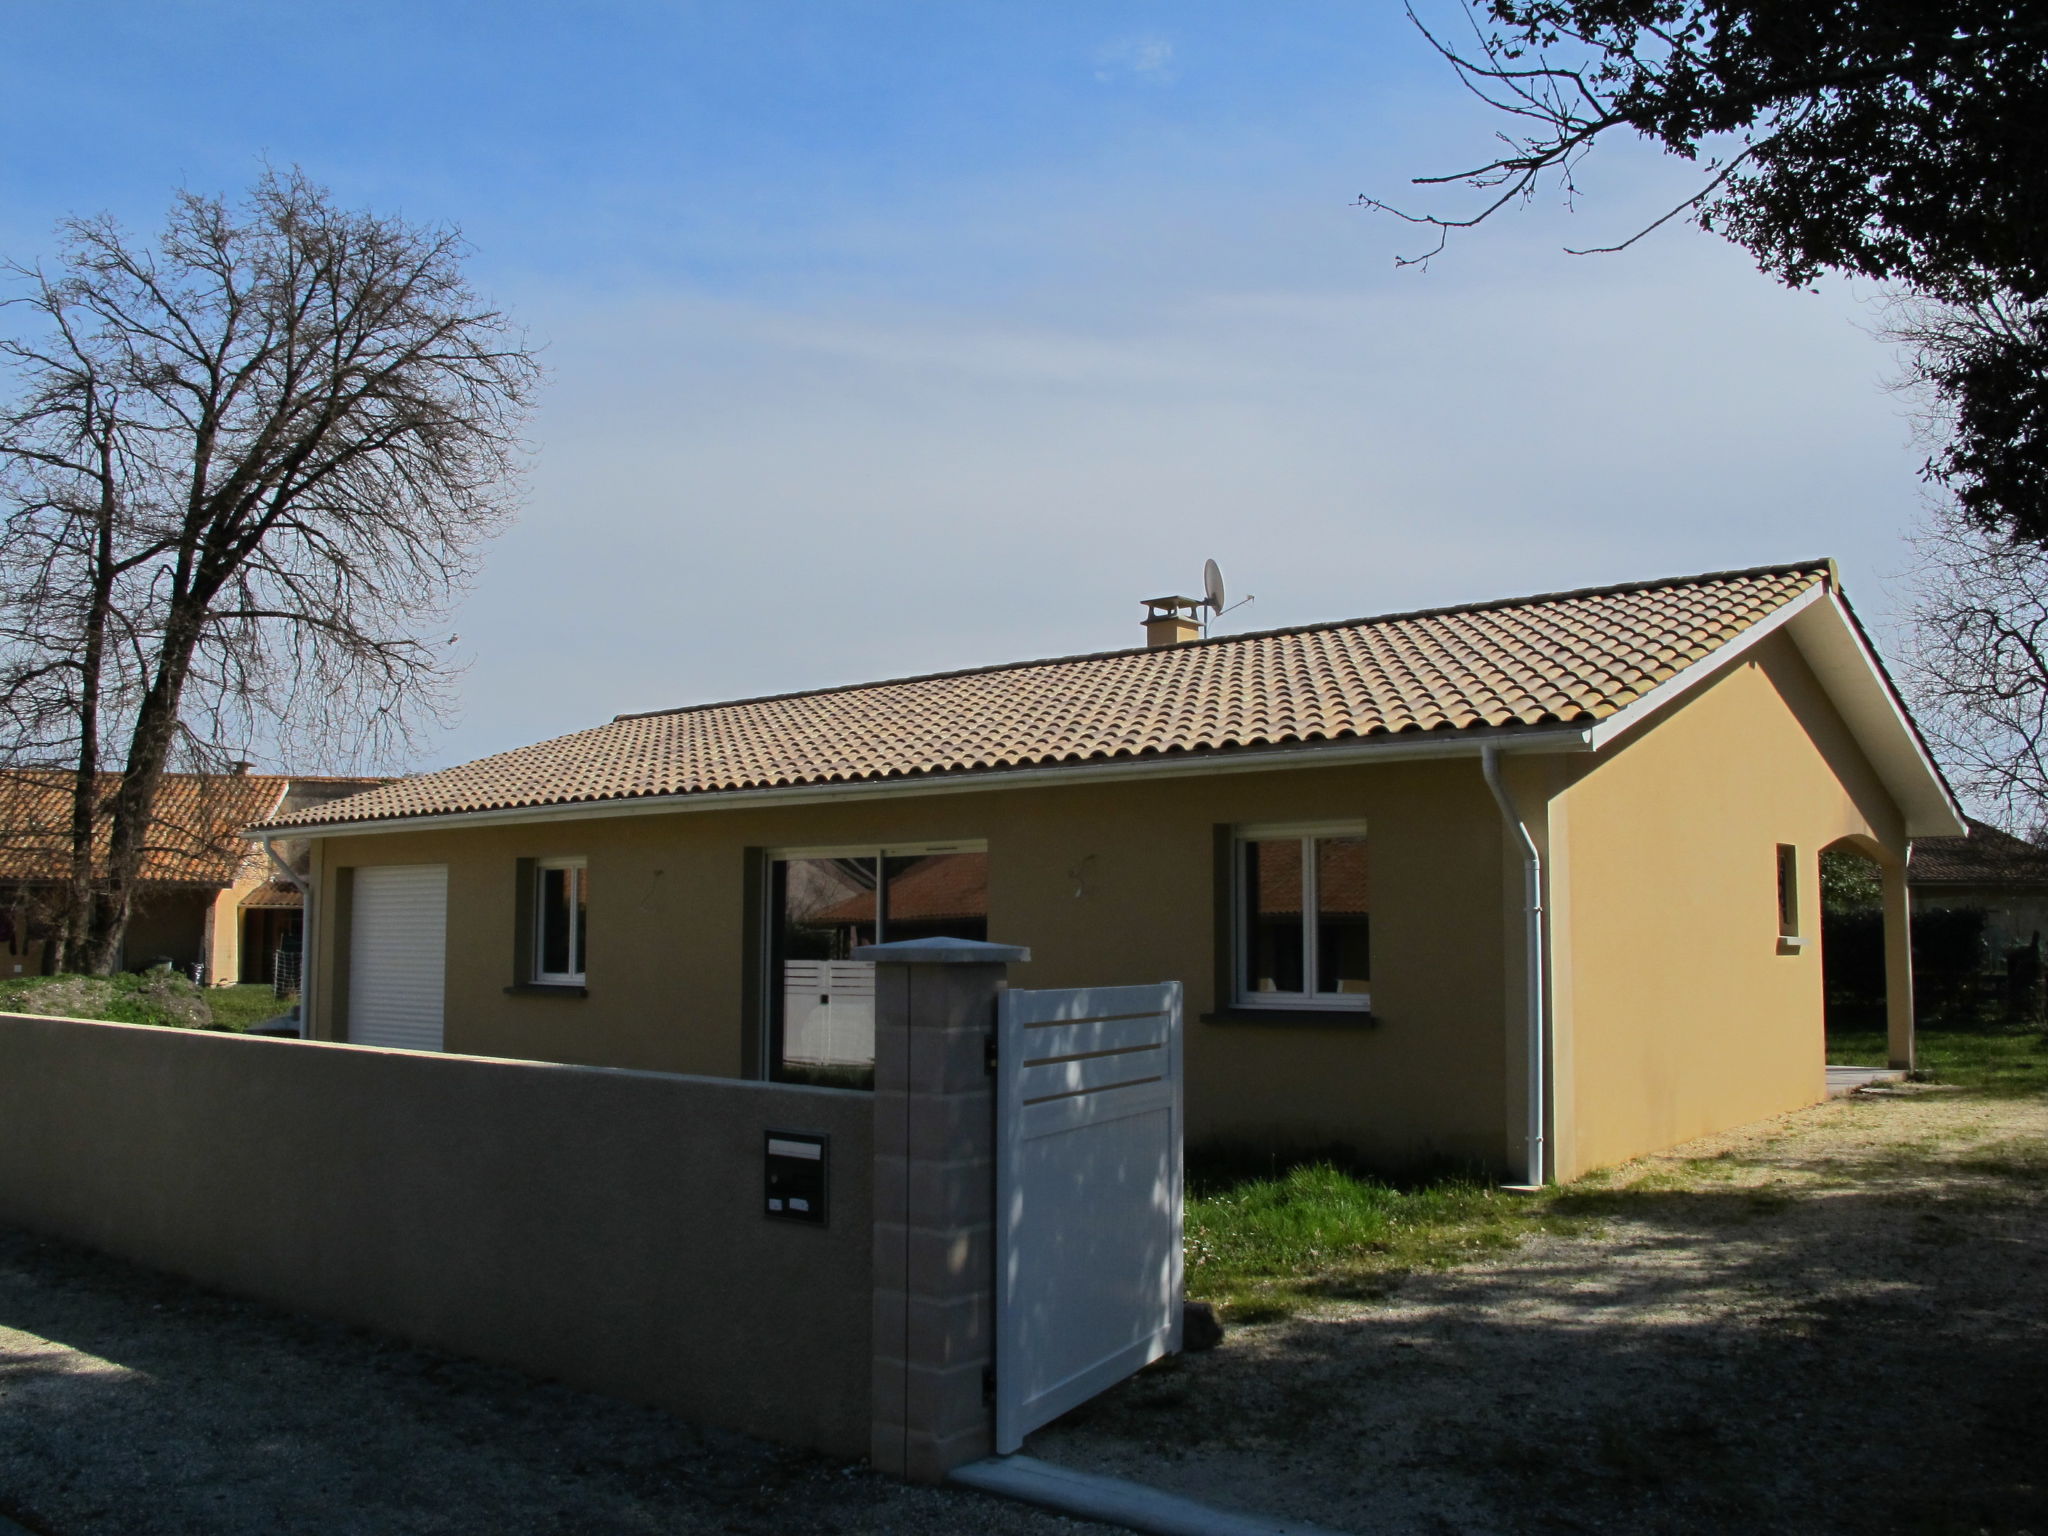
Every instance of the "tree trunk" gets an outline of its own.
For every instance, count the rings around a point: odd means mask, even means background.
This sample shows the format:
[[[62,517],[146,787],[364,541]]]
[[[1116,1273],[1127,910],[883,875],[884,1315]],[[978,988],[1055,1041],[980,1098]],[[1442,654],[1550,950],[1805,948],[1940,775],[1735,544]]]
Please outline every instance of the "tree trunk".
[[[112,609],[115,556],[113,547],[114,519],[117,508],[112,478],[110,432],[101,442],[102,491],[94,553],[93,582],[81,657],[78,761],[73,776],[70,836],[70,871],[53,968],[59,972],[70,970],[85,951],[95,924],[94,846],[98,827],[100,702],[104,670],[106,633]]]
[[[105,875],[93,913],[94,922],[86,956],[87,969],[94,975],[109,975],[118,965],[154,813],[155,802],[176,735],[183,689],[202,630],[208,600],[189,594],[174,603],[161,643],[157,676],[139,708],[122,778],[110,808],[110,833]]]

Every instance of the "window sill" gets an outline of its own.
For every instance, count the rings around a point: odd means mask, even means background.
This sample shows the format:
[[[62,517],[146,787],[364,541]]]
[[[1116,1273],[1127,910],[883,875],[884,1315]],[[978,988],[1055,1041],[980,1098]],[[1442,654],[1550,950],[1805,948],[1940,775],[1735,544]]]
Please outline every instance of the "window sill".
[[[1265,1008],[1246,1006],[1233,1006],[1200,1015],[1198,1020],[1205,1024],[1321,1028],[1350,1028],[1369,1029],[1378,1027],[1380,1019],[1367,1009]]]
[[[1789,955],[1801,953],[1807,946],[1807,940],[1805,936],[1781,935],[1777,941],[1777,952],[1781,955]]]
[[[506,995],[570,998],[588,998],[588,988],[579,984],[523,983],[508,986],[503,989]]]

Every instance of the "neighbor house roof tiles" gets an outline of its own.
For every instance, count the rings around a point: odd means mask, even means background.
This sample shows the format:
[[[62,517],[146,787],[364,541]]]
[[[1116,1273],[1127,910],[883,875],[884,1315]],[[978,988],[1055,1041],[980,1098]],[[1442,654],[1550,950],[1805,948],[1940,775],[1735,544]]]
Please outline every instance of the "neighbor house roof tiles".
[[[1911,848],[1908,879],[1914,885],[1947,884],[2003,884],[2048,885],[2048,851],[1974,818],[1965,818],[1970,833],[1963,837],[1935,837],[1914,839]]]
[[[289,781],[285,777],[248,774],[203,775],[178,773],[163,777],[141,868],[141,879],[169,883],[225,886],[233,884],[252,853],[240,830],[275,813]],[[69,878],[72,781],[62,770],[18,770],[0,774],[0,881],[46,882]],[[99,801],[105,807],[119,787],[121,776],[102,773],[95,782]],[[106,817],[101,816],[95,859],[104,860],[111,829]]]
[[[1822,561],[1218,638],[1168,647],[1062,658],[621,717],[593,729],[409,779],[282,818],[275,826],[324,825],[651,797],[904,778],[1385,737],[1447,736],[1470,730],[1592,724],[1613,715],[1830,575]]]

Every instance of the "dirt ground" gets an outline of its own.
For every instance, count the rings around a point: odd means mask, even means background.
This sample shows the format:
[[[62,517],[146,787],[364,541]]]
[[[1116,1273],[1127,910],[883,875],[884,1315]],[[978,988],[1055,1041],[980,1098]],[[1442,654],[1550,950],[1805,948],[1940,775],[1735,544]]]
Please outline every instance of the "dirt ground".
[[[1103,1530],[963,1492],[909,1489],[849,1466],[729,1434],[694,1430],[669,1416],[235,1300],[72,1248],[0,1229],[0,1533],[10,1518],[37,1536],[587,1536],[661,1536],[991,1532],[1022,1536]]]
[[[1026,1450],[1069,1466],[1141,1479],[1189,1496],[1356,1532],[1886,1532],[2048,1536],[2048,1100],[1991,1098],[1912,1085],[1832,1103],[1646,1159],[1558,1202],[1584,1229],[1531,1241],[1494,1263],[1409,1277],[1384,1301],[1333,1303],[1285,1322],[1236,1329],[1218,1351],[1163,1363],[1035,1436]]]

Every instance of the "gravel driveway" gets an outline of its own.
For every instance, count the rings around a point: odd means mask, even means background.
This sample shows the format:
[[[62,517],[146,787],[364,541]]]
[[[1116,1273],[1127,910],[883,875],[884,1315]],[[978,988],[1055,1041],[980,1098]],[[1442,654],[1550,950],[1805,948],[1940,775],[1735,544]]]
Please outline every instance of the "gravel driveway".
[[[959,1492],[905,1488],[853,1467],[726,1433],[696,1431],[669,1416],[208,1292],[63,1245],[0,1229],[0,1512],[41,1536],[569,1536],[838,1533],[1075,1533],[1102,1529]]]
[[[1360,1532],[1906,1532],[1940,1536],[2048,1536],[2048,1103],[1912,1088],[1841,1101],[1646,1160],[1565,1199],[1584,1229],[1531,1241],[1499,1262],[1408,1278],[1389,1298],[1234,1331],[1222,1349],[1156,1367],[1033,1438],[1033,1454],[1209,1500]],[[1043,1532],[1101,1530],[965,1494],[906,1489],[834,1462],[680,1424],[670,1417],[223,1297],[64,1246],[0,1231],[0,1512],[44,1536],[168,1536],[697,1533]]]
[[[1588,1223],[1579,1235],[1535,1239],[1498,1262],[1408,1278],[1387,1301],[1332,1304],[1312,1316],[1235,1330],[1222,1349],[1157,1367],[1033,1437],[1027,1451],[1077,1468],[1140,1478],[1182,1494],[1360,1532],[1894,1532],[2048,1536],[2048,1103],[1911,1087],[1836,1102],[1650,1158],[1561,1203]]]

